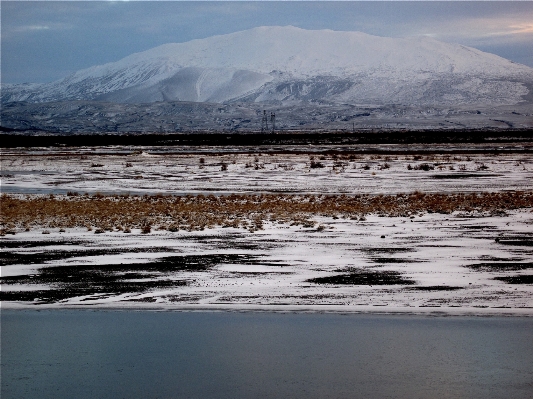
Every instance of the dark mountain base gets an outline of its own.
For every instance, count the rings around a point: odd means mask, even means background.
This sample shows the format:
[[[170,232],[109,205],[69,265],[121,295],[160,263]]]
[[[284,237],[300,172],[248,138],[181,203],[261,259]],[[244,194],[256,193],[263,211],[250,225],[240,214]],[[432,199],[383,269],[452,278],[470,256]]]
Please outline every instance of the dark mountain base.
[[[432,130],[420,131],[384,131],[347,133],[343,132],[317,133],[297,132],[285,133],[227,133],[223,134],[207,133],[165,134],[86,134],[68,135],[46,134],[42,132],[18,132],[2,129],[0,148],[31,147],[70,147],[85,146],[89,147],[123,145],[138,146],[278,146],[313,145],[391,144],[436,144],[459,143],[483,143],[488,144],[520,142],[533,142],[533,129],[508,130],[502,131],[469,130],[445,131]],[[520,147],[515,151],[532,151],[530,149]],[[496,147],[493,151],[498,151]]]
[[[162,102],[147,104],[123,104],[88,101],[66,101],[50,103],[3,103],[0,115],[2,128],[16,132],[24,132],[62,135],[81,134],[144,134],[207,133],[240,134],[265,132],[288,133],[329,133],[416,132],[446,131],[448,135],[460,134],[464,131],[505,131],[510,132],[533,128],[533,117],[530,103],[501,106],[423,106],[389,104],[375,105],[361,105],[318,102],[287,105],[275,103],[228,103]]]

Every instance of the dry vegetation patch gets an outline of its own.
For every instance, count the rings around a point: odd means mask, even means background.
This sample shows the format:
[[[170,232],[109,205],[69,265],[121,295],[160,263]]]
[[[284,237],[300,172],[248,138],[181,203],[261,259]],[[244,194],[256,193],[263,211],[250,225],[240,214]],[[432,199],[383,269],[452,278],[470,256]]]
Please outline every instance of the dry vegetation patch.
[[[1,195],[0,233],[4,235],[34,228],[63,228],[83,227],[100,233],[117,230],[127,232],[134,228],[140,229],[144,233],[149,233],[155,229],[174,231],[183,230],[201,230],[218,226],[225,227],[244,228],[253,231],[263,228],[263,223],[267,221],[300,225],[309,228],[317,227],[312,217],[319,216],[364,220],[364,215],[375,214],[382,216],[403,217],[424,213],[437,213],[448,214],[456,211],[483,214],[501,214],[509,210],[533,207],[533,192],[515,191],[498,193],[448,194],[428,194],[420,192],[392,195],[292,195],[282,194],[240,195],[234,194],[223,196],[205,195],[171,196],[156,195],[134,196],[75,195],[61,196],[21,196]]]

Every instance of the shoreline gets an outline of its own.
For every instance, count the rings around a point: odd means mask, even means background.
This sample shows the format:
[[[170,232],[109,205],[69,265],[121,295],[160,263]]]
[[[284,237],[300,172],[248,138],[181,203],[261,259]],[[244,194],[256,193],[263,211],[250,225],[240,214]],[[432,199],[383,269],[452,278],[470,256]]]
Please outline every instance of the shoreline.
[[[501,312],[501,307],[475,308],[460,308],[450,307],[446,308],[436,307],[412,307],[408,309],[400,307],[378,310],[370,306],[366,307],[358,306],[357,308],[345,306],[317,305],[311,306],[281,306],[277,305],[249,306],[214,305],[210,306],[183,305],[177,306],[161,306],[157,307],[150,305],[142,306],[138,304],[130,306],[103,306],[85,305],[85,307],[69,305],[45,304],[38,307],[14,302],[2,302],[2,311],[54,311],[92,311],[97,312],[101,311],[122,312],[171,312],[224,313],[294,314],[300,315],[307,314],[319,315],[323,314],[344,315],[348,316],[355,315],[379,316],[434,317],[456,317],[460,318],[469,317],[476,317],[526,318],[533,317],[533,307],[515,308],[506,308],[506,312]]]

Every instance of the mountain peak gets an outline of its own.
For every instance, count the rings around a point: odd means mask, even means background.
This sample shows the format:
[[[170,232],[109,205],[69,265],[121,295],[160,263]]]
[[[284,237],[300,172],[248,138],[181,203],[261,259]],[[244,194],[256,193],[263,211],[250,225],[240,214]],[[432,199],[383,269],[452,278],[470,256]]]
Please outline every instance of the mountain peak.
[[[432,38],[393,38],[373,36],[365,33],[327,30],[308,30],[290,26],[263,26],[242,31],[179,43],[165,44],[143,52],[133,54],[118,61],[82,70],[62,80],[17,93],[16,87],[9,88],[3,100],[49,101],[63,99],[85,99],[124,102],[144,102],[177,100],[221,102],[236,101],[303,101],[322,100],[338,102],[394,102],[425,103],[430,102],[481,103],[517,103],[529,92],[527,88],[533,78],[533,69],[465,46],[440,42]]]

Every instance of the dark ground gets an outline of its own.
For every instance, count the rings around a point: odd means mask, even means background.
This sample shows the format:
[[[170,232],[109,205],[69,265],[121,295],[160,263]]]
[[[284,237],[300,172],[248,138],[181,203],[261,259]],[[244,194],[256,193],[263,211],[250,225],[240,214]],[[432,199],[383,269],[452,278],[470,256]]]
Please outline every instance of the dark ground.
[[[280,145],[339,145],[362,144],[426,144],[459,143],[494,143],[527,142],[533,141],[533,129],[483,130],[452,130],[389,131],[359,132],[350,133],[342,132],[320,133],[301,132],[273,133],[193,133],[159,134],[91,134],[62,135],[43,132],[21,132],[1,127],[0,142],[0,148],[33,147],[90,146],[128,145],[137,146],[237,146]]]

